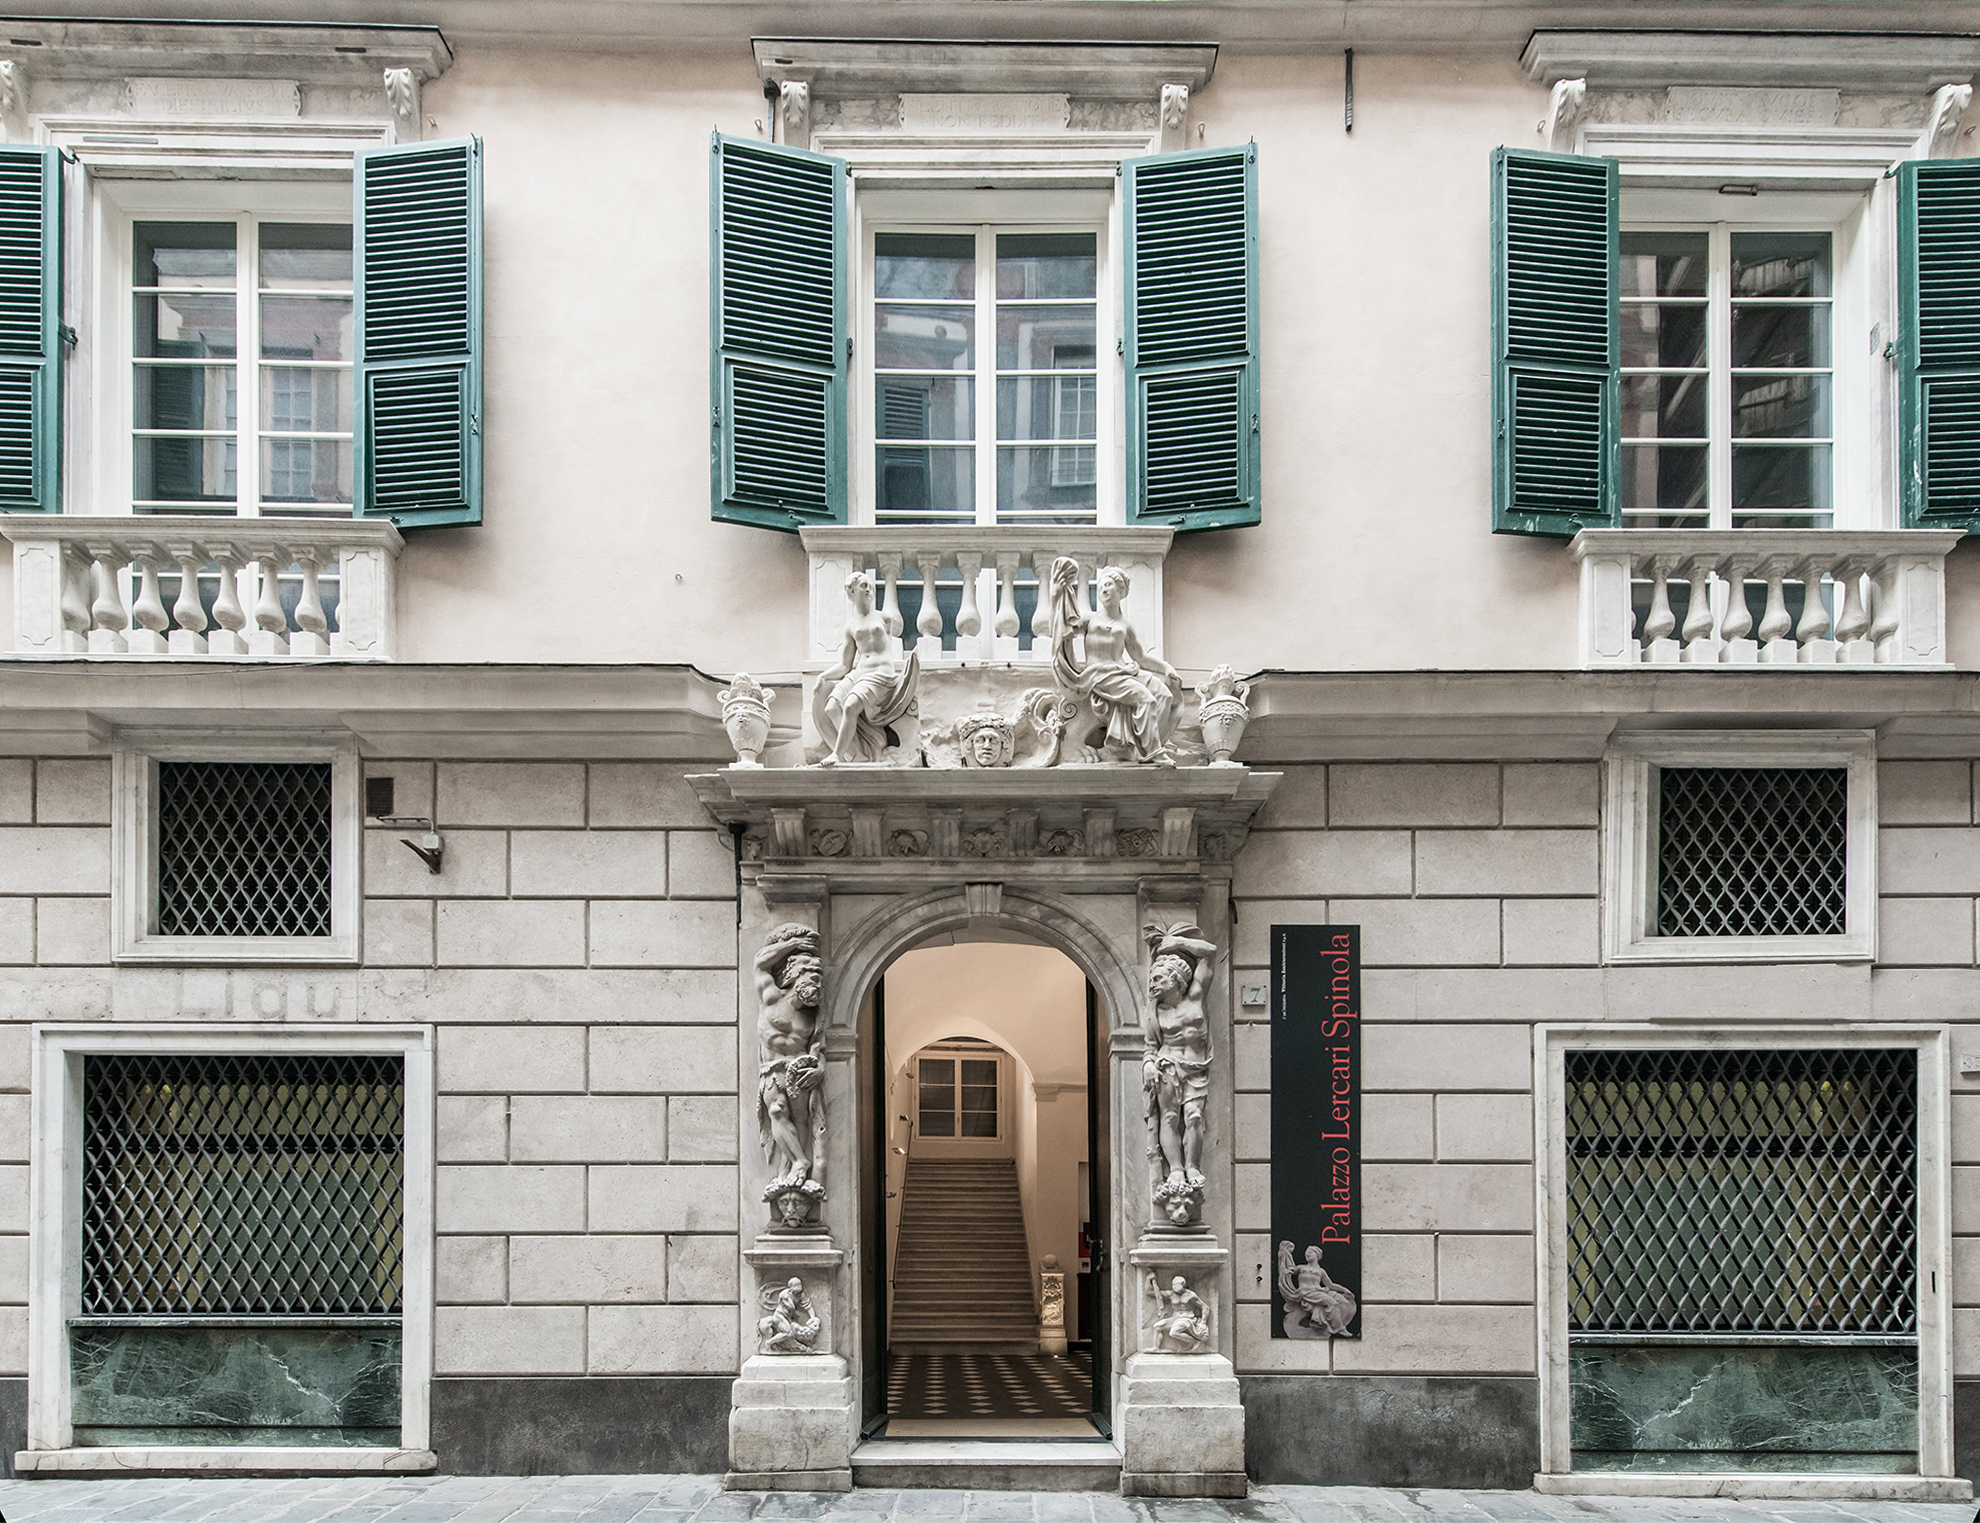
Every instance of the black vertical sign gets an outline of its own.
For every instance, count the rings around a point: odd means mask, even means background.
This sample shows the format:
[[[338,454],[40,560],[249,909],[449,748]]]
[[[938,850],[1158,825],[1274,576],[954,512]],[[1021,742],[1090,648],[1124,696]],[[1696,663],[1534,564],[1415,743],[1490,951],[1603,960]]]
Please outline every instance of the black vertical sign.
[[[1360,946],[1358,926],[1274,925],[1271,930],[1271,1174],[1273,1337],[1318,1339],[1361,1336]]]

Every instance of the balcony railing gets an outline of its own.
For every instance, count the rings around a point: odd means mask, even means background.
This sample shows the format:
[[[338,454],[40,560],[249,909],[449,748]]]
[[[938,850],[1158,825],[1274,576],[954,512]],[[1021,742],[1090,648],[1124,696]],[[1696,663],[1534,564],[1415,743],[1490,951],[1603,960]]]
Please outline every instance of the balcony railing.
[[[396,561],[404,542],[395,526],[384,520],[186,516],[81,516],[0,514],[0,534],[13,544],[15,654],[208,657],[336,657],[389,660],[393,655]]]
[[[810,593],[808,659],[812,665],[831,665],[840,655],[847,610],[845,581],[857,569],[874,574],[878,608],[907,648],[919,649],[923,666],[998,663],[1050,665],[1049,596],[1044,594],[1054,559],[1065,555],[1078,561],[1084,605],[1092,607],[1094,578],[1102,567],[1121,567],[1129,577],[1126,611],[1148,652],[1160,655],[1163,642],[1163,564],[1173,538],[1173,529],[1052,526],[931,527],[807,528],[800,535],[809,558]]]
[[[1912,668],[1947,667],[1944,562],[1960,531],[1663,530],[1583,530],[1570,548],[1580,567],[1580,662],[1583,667],[1680,664],[1729,667],[1894,665]]]

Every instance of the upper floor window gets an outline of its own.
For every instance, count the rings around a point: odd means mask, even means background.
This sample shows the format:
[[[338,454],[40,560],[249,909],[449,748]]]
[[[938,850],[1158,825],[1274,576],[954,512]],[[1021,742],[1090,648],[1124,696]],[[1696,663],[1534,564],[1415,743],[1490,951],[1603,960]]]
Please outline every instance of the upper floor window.
[[[132,510],[140,513],[349,514],[353,498],[352,394],[353,278],[351,224],[285,220],[244,212],[224,221],[137,221],[131,231]]]
[[[1704,227],[1622,231],[1620,260],[1621,394],[1619,504],[1624,528],[1827,528],[1836,522],[1833,238],[1828,231],[1750,230],[1723,222]]]
[[[877,523],[1090,524],[1097,521],[1101,420],[1099,352],[1099,239],[1096,232],[978,227],[932,231],[877,231],[873,237],[871,323],[874,518]]]

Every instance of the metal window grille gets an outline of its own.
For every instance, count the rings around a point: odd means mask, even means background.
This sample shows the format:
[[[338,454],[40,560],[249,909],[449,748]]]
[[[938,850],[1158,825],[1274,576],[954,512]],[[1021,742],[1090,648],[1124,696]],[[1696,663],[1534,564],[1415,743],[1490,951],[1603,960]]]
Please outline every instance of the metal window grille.
[[[1841,935],[1846,929],[1847,772],[1845,768],[1664,768],[1658,771],[1656,898],[1652,923],[1658,937]]]
[[[327,763],[158,762],[157,767],[157,930],[159,935],[320,937],[331,935],[331,765]]]
[[[83,1058],[82,1313],[89,1316],[398,1314],[402,1290],[404,1093],[403,1061],[399,1056],[92,1055]]]
[[[1915,1333],[1917,1226],[1917,1061],[1913,1050],[1805,1050],[1571,1051],[1566,1054],[1566,1147],[1570,1325],[1577,1332]]]

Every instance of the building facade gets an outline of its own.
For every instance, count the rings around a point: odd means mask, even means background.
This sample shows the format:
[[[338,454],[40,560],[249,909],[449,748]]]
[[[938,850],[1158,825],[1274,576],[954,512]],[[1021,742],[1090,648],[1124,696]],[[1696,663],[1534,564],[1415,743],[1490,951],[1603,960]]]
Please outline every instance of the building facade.
[[[281,3],[148,9],[96,0],[0,28],[0,999],[0,1436],[17,1474],[716,1471],[740,1488],[992,1483],[1232,1496],[1252,1481],[1962,1499],[1980,1461],[1980,962],[1980,557],[1962,541],[1980,512],[1980,35],[1963,4],[1568,4],[852,6],[406,4],[366,26]]]

